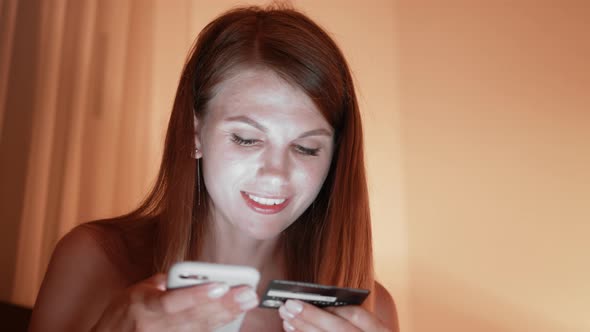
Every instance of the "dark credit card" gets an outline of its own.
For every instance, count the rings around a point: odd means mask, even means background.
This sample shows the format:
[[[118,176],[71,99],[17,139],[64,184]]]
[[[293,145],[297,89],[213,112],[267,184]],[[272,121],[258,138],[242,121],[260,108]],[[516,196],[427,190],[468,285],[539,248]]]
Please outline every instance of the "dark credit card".
[[[310,303],[318,307],[340,306],[347,305],[360,305],[366,298],[369,294],[369,290],[352,288],[345,288],[309,283],[281,280],[272,280],[269,285],[261,301],[260,307],[277,309],[289,299],[295,299]]]

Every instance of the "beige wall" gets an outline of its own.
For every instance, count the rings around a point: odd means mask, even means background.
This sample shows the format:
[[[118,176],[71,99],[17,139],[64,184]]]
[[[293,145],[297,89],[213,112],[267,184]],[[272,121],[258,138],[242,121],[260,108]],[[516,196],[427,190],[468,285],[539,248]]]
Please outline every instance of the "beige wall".
[[[409,250],[409,318],[414,331],[590,331],[590,137],[590,2],[479,2],[465,1],[429,2],[401,1],[396,8],[395,16],[399,46],[401,133]]]

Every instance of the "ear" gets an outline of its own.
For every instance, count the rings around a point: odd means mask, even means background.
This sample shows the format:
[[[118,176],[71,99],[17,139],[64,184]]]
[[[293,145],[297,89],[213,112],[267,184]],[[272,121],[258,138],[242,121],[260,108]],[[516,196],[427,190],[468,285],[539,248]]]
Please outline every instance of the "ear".
[[[194,132],[194,137],[196,150],[193,156],[194,156],[195,159],[198,159],[202,157],[202,149],[200,137],[200,132],[199,121],[195,113],[196,112],[193,112]]]

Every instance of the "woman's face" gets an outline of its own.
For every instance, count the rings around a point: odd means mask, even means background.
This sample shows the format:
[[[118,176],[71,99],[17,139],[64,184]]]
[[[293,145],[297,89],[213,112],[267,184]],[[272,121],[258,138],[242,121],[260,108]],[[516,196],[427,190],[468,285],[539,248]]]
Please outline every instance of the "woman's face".
[[[219,84],[207,108],[206,115],[197,125],[196,143],[202,152],[202,169],[205,185],[211,198],[214,221],[230,224],[248,236],[257,239],[268,239],[276,236],[294,222],[314,200],[321,188],[329,169],[333,152],[333,130],[312,101],[302,90],[289,84],[272,71],[259,69],[242,71]]]

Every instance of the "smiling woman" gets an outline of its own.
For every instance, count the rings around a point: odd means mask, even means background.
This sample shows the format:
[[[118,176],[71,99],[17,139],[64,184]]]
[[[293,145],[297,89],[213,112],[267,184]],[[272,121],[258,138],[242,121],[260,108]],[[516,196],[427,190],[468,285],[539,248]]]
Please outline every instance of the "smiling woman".
[[[371,227],[364,162],[362,127],[352,79],[345,59],[333,40],[309,18],[292,9],[251,7],[232,10],[215,19],[201,32],[182,73],[169,124],[160,172],[152,192],[136,210],[117,218],[84,224],[76,228],[60,241],[53,255],[34,310],[31,330],[74,330],[79,331],[212,329],[225,325],[239,315],[248,312],[241,331],[275,330],[326,331],[398,330],[393,298],[374,280],[371,238]],[[297,300],[290,300],[277,311],[255,308],[264,286],[272,279],[285,279],[372,290],[371,297],[361,306],[351,306],[325,310]],[[185,260],[253,266],[261,272],[260,289],[243,286],[230,289],[217,284],[166,291],[162,275],[176,262]]]
[[[242,232],[260,240],[274,238],[292,224],[313,202],[321,189],[329,170],[333,148],[332,128],[308,96],[298,88],[287,83],[270,69],[245,69],[237,75],[221,83],[210,103],[203,121],[196,120],[197,125],[196,146],[202,156],[202,167],[205,186],[212,202],[223,202],[222,206],[216,206],[212,210],[217,225],[233,225],[223,233]]]

